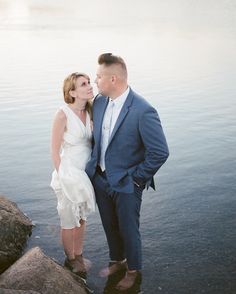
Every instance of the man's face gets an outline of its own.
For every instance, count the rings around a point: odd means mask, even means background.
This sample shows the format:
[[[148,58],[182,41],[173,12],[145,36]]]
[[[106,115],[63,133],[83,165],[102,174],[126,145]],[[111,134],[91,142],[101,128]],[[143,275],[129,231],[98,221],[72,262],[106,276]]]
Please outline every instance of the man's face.
[[[103,65],[99,65],[97,71],[95,82],[97,86],[98,90],[99,93],[105,96],[109,96],[111,92],[112,88],[112,75],[110,70],[109,67],[107,67]]]

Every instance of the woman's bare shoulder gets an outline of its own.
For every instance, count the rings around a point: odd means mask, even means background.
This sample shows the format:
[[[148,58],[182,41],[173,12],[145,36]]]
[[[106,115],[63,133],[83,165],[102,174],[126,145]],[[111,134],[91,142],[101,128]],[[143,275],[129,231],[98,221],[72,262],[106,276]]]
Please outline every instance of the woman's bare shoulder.
[[[64,121],[66,120],[66,116],[65,112],[61,109],[58,109],[55,114],[55,120]]]

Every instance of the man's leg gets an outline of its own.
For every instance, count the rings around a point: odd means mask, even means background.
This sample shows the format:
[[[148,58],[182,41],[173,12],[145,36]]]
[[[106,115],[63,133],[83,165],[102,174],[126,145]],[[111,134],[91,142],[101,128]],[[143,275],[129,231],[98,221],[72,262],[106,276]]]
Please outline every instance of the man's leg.
[[[116,213],[118,217],[119,224],[119,228],[123,241],[129,270],[141,270],[142,264],[141,239],[139,228],[139,223],[140,213],[142,198],[142,189],[137,188],[135,187],[134,193],[115,193],[114,197],[116,204]]]
[[[103,226],[106,236],[109,248],[110,256],[111,261],[121,261],[125,259],[124,252],[123,241],[120,234],[119,230],[119,226],[118,219],[116,215],[115,203],[111,196],[113,192],[112,191],[105,177],[102,176],[96,173],[93,182],[94,187],[96,196],[96,200],[100,214]]]
[[[123,238],[124,246],[128,265],[128,269],[124,278],[117,284],[116,289],[123,291],[130,289],[140,289],[141,279],[141,272],[140,272],[142,265],[141,238],[139,230],[139,225],[140,211],[142,199],[142,189],[135,187],[134,193],[124,194],[126,193],[116,193],[116,209],[119,221],[119,226],[121,234]]]

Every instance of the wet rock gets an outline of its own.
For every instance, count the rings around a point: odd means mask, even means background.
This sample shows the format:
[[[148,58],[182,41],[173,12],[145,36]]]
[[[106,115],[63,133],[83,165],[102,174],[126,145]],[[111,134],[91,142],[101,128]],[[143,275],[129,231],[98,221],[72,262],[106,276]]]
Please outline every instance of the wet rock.
[[[39,292],[33,291],[16,290],[10,289],[6,289],[0,288],[0,294],[40,294]]]
[[[0,246],[0,274],[5,270],[19,258],[26,243],[28,237],[31,233],[32,229],[32,224],[30,220],[19,210],[16,204],[10,201],[3,196],[0,195],[0,241],[1,239]]]
[[[65,269],[52,259],[48,257],[43,253],[39,247],[35,247],[29,251],[18,260],[0,276],[0,288],[5,288],[10,289],[34,291],[44,294],[86,294],[85,285],[81,278],[70,272],[69,270]]]

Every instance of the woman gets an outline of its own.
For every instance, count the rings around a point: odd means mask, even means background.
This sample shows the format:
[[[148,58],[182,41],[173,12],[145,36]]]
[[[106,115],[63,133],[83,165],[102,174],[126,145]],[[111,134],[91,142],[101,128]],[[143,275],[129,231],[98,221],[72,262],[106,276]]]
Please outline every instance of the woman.
[[[87,269],[86,261],[82,256],[86,222],[87,215],[95,209],[94,191],[91,183],[85,171],[85,166],[91,155],[91,140],[92,136],[91,125],[91,110],[90,101],[93,97],[93,91],[88,75],[81,73],[73,73],[65,79],[63,88],[65,104],[57,112],[54,119],[52,131],[51,146],[51,151],[52,159],[55,169],[52,175],[51,187],[54,189],[58,201],[57,208],[61,224],[61,234],[64,250],[66,255],[65,266],[76,273],[86,273]]]

